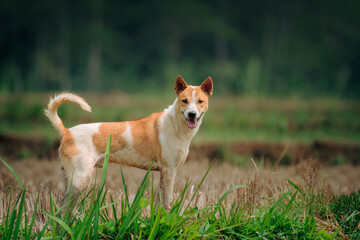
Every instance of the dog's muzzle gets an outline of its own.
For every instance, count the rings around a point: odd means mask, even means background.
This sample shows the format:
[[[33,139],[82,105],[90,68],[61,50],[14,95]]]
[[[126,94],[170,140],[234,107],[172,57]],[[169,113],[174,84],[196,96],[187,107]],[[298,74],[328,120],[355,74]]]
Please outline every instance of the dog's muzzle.
[[[202,112],[199,118],[196,118],[196,113],[194,112],[190,112],[187,114],[187,118],[184,113],[183,111],[183,114],[188,127],[191,129],[195,128],[196,127],[198,122],[202,116],[203,114]]]

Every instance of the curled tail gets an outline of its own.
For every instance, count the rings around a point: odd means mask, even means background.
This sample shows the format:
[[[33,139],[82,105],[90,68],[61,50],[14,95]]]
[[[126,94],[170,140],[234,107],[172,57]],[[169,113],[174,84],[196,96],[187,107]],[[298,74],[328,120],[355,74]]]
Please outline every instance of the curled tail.
[[[62,103],[66,102],[70,102],[78,104],[82,109],[91,112],[91,108],[86,102],[83,98],[80,97],[70,93],[62,93],[58,95],[57,95],[53,98],[51,98],[48,105],[48,109],[45,109],[45,114],[49,119],[52,124],[56,129],[62,137],[65,133],[66,133],[67,129],[63,124],[57,113],[57,109]]]

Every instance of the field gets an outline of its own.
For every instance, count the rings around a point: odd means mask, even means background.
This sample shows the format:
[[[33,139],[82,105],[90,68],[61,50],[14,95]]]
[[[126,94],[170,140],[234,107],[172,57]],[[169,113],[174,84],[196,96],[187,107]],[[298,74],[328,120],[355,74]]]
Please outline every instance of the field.
[[[297,142],[308,143],[321,139],[330,139],[336,141],[345,141],[360,142],[360,106],[359,102],[333,99],[310,99],[306,100],[295,98],[271,98],[223,96],[219,97],[215,95],[210,99],[210,108],[200,131],[194,140],[197,142],[210,141],[214,142],[235,141]],[[159,112],[174,102],[175,94],[151,95],[130,95],[122,93],[113,93],[108,95],[94,94],[82,94],[92,107],[92,113],[88,113],[81,110],[76,106],[69,104],[60,107],[59,114],[68,127],[81,123],[105,121],[112,121],[135,120],[146,116],[153,112]],[[58,137],[56,132],[52,128],[43,114],[43,109],[54,94],[26,94],[19,96],[4,94],[0,96],[1,112],[0,133],[14,133],[26,136],[35,136],[52,140]]]
[[[146,171],[136,169],[110,165],[105,185],[106,193],[96,188],[76,208],[76,214],[71,216],[57,209],[64,190],[64,184],[56,154],[57,134],[43,116],[42,111],[48,100],[48,95],[27,95],[21,98],[17,96],[1,96],[0,122],[0,154],[7,160],[19,177],[24,187],[22,188],[13,173],[2,162],[0,169],[0,237],[5,239],[46,237],[90,239],[96,238],[111,239],[119,238],[132,239],[169,239],[174,238],[193,239],[234,239],[238,238],[261,239],[357,239],[360,235],[360,184],[359,148],[360,136],[360,104],[355,102],[331,100],[272,99],[230,97],[213,98],[199,134],[195,137],[189,159],[180,169],[176,179],[174,206],[170,213],[157,209],[156,202],[159,174],[151,171],[147,182]],[[93,109],[93,113],[81,112],[76,106],[66,105],[58,110],[66,126],[95,121],[117,121],[140,118],[154,111],[160,111],[172,102],[173,96],[136,96],[114,93],[108,96],[84,95]],[[101,182],[101,169],[96,182]]]

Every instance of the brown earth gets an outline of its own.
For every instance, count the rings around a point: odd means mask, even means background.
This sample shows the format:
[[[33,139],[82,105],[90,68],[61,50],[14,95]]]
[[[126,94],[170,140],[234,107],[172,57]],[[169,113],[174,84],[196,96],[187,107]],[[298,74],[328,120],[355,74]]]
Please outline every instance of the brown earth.
[[[266,163],[277,166],[295,164],[303,159],[312,158],[318,159],[319,162],[331,165],[345,163],[356,165],[360,164],[360,144],[328,141],[316,141],[311,144],[287,143],[248,142],[215,143],[207,142],[199,144],[192,144],[189,157],[189,160],[202,158],[205,157],[209,159],[216,159],[220,161],[224,160],[231,155],[237,155],[251,157],[254,159],[263,159]],[[59,141],[50,142],[39,138],[31,138],[21,137],[14,135],[6,135],[0,134],[0,156],[13,160],[18,159],[30,158],[49,159],[56,158],[59,145]]]
[[[215,203],[227,191],[234,186],[242,185],[249,186],[245,188],[239,188],[228,195],[224,203],[229,209],[234,200],[245,206],[266,204],[278,200],[285,192],[296,189],[287,182],[290,180],[303,190],[317,192],[326,198],[331,198],[335,194],[348,194],[360,189],[360,167],[347,164],[339,166],[324,166],[316,161],[308,159],[293,166],[280,166],[276,168],[268,166],[262,167],[249,160],[246,166],[242,167],[226,162],[216,162],[213,166],[192,203],[200,208],[204,208]],[[61,170],[60,161],[53,159],[44,161],[28,158],[29,159],[9,161],[10,165],[14,168],[27,190],[26,201],[26,210],[28,215],[32,215],[34,205],[39,193],[40,199],[38,209],[50,209],[50,194],[57,204],[63,196],[65,185]],[[134,197],[146,172],[140,169],[111,165],[108,172],[106,187],[108,193],[105,203],[110,203],[110,197],[115,201],[124,198],[124,190],[120,174],[120,168],[123,171],[130,202]],[[186,202],[190,201],[191,195],[196,189],[202,178],[210,165],[210,161],[204,158],[193,161],[187,161],[178,171],[174,187],[174,196],[178,197],[190,181]],[[17,181],[10,171],[0,162],[0,217],[5,215],[9,206],[13,206],[14,199],[19,193]],[[43,227],[48,218],[43,212],[39,211],[35,226],[39,231]],[[151,172],[151,180],[156,194],[159,184],[159,172]],[[120,203],[116,203],[115,206],[119,215],[121,210]],[[150,198],[150,188],[145,193],[146,197]],[[100,178],[101,168],[98,172]]]
[[[352,143],[342,143],[330,141],[316,141],[311,144],[281,143],[251,142],[233,142],[226,144],[204,143],[192,148],[193,152],[207,156],[210,160],[215,158],[221,160],[226,159],[226,153],[248,156],[257,159],[262,159],[267,163],[274,165],[285,165],[296,164],[304,159],[313,158],[317,159],[322,163],[333,165],[334,164],[349,163],[357,166],[360,162],[360,144]]]
[[[249,186],[237,189],[227,196],[225,203],[228,209],[233,201],[241,202],[245,206],[258,205],[279,199],[284,192],[295,189],[288,181],[289,180],[304,190],[317,192],[326,198],[330,198],[335,194],[347,194],[360,189],[360,165],[344,164],[337,166],[322,163],[312,158],[305,158],[307,151],[314,149],[337,153],[346,154],[358,154],[358,147],[326,144],[317,143],[309,146],[257,143],[233,143],[223,146],[207,143],[193,147],[189,159],[178,171],[174,187],[174,196],[178,197],[190,181],[189,194],[186,198],[187,203],[210,165],[210,160],[216,156],[218,160],[213,166],[192,203],[200,208],[204,208],[215,203],[225,192],[234,186],[242,185]],[[57,150],[56,143],[47,145],[46,141],[15,138],[7,138],[1,137],[1,151],[7,150],[10,155],[5,155],[8,162],[15,170],[23,183],[27,191],[26,200],[26,210],[28,215],[32,215],[34,205],[39,193],[40,199],[38,209],[50,209],[50,193],[55,202],[59,203],[64,193],[65,185],[60,164],[56,154]],[[110,203],[110,197],[115,201],[124,198],[124,190],[119,169],[123,170],[125,180],[130,201],[134,198],[146,171],[134,168],[112,165],[108,170],[106,186],[108,193],[105,203]],[[18,194],[18,183],[10,171],[0,161],[0,218],[5,215],[9,206],[13,206],[14,194]],[[272,160],[274,164],[262,165],[255,159],[247,158],[246,163],[241,167],[226,160],[230,154],[240,154],[257,156]],[[48,218],[43,212],[38,211],[35,228],[41,230]],[[290,166],[279,166],[286,155],[303,160],[294,161]],[[159,172],[151,172],[151,181],[156,192],[159,185]],[[43,159],[26,155],[30,151],[40,155]],[[119,215],[121,210],[120,203],[116,203],[115,206]],[[20,150],[24,152],[23,156],[15,154]],[[144,194],[149,197],[150,189]],[[98,169],[98,178],[102,169]]]

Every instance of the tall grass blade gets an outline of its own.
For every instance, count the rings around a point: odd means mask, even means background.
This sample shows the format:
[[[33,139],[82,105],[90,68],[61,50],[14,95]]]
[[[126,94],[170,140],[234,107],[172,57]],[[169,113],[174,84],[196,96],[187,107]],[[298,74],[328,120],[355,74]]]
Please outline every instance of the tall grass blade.
[[[221,203],[226,197],[229,193],[238,188],[249,188],[248,186],[242,185],[237,185],[239,186],[235,186],[231,188],[223,194],[219,200],[218,199],[218,203]]]
[[[57,205],[53,197],[52,196],[51,192],[50,191],[48,192],[49,194],[51,204],[54,206],[54,209],[56,213],[60,213],[60,209]]]
[[[105,155],[104,159],[102,175],[101,182],[101,190],[102,190],[106,180],[107,172],[109,161],[110,150],[111,146],[112,136],[111,133],[108,139]]]
[[[299,192],[304,196],[305,196],[305,193],[294,183],[290,180],[289,179],[287,180],[289,183],[290,184]]]
[[[99,210],[103,210],[111,206],[114,207],[116,206],[114,206],[117,202],[118,204],[121,200],[121,199],[117,201],[114,202],[111,197],[111,203],[105,205],[101,205],[101,207],[99,207]],[[115,215],[114,216],[115,220],[117,219]],[[117,212],[113,213],[116,214],[116,213]]]
[[[25,240],[30,240],[32,230],[35,220],[36,213],[37,211],[37,207],[39,200],[40,195],[39,192],[35,203],[35,206],[34,207],[32,219],[30,223],[28,232],[26,232],[26,235]]]
[[[152,240],[155,239],[157,230],[158,230],[160,221],[160,212],[162,211],[158,210],[156,214],[155,222],[154,222],[152,227],[151,230],[150,234],[148,238],[148,240]]]
[[[90,229],[92,217],[94,213],[94,207],[92,207],[90,213],[91,214],[88,214],[87,218],[84,218],[83,223],[82,221],[81,226],[79,234],[78,234],[76,239],[79,240],[85,239],[84,238],[84,236],[87,232],[88,234],[88,229]]]
[[[99,221],[100,209],[100,205],[103,201],[105,197],[104,192],[104,188],[106,180],[107,171],[108,167],[110,152],[112,136],[110,133],[108,140],[105,154],[103,168],[101,181],[100,188],[97,193],[97,196],[95,202],[91,205],[90,212],[87,217],[83,222],[82,225],[81,230],[78,236],[76,238],[80,240],[83,239],[85,234],[88,234],[88,230],[92,227],[92,239],[97,239],[98,237],[98,233],[97,235]]]
[[[7,228],[5,234],[8,237],[5,239],[10,239],[14,232],[14,226],[16,218],[18,211],[17,212],[16,208],[19,203],[20,199],[22,195],[20,194],[16,201],[16,202],[10,216],[10,218],[7,218],[6,223]],[[9,216],[10,207],[9,205],[8,214],[7,216]]]
[[[95,211],[95,216],[93,222],[93,235],[92,239],[98,239],[97,233],[99,221],[99,211],[100,213],[99,206],[99,201],[96,201],[95,204],[94,209],[95,207],[94,213]]]
[[[24,208],[25,202],[25,196],[26,192],[27,191],[23,190],[21,196],[21,200],[19,204],[19,210],[18,210],[16,223],[13,234],[13,239],[17,239],[19,234],[19,230],[21,222],[22,214]]]
[[[190,184],[190,182],[187,182],[183,190],[180,194],[178,198],[176,199],[170,212],[171,213],[180,213],[180,212],[185,201],[185,199],[187,195],[187,189],[189,188]]]
[[[265,215],[263,223],[264,225],[268,225],[270,222],[271,217],[274,211],[279,204],[283,202],[283,200],[291,194],[291,192],[288,192],[284,194],[270,209]]]
[[[38,240],[43,239],[43,234],[44,236],[45,232],[50,224],[51,222],[52,221],[48,221],[44,226],[42,230],[40,232],[37,237]]]
[[[296,191],[292,197],[290,201],[287,205],[285,210],[283,211],[281,215],[277,220],[274,225],[275,227],[279,224],[280,220],[281,222],[282,220],[289,211],[295,200],[298,193],[298,191]]]
[[[67,204],[66,202],[64,206],[60,207],[63,208],[65,207],[65,215],[64,217],[65,219],[70,217],[71,215],[72,210],[75,206],[75,204],[77,200],[77,198],[73,198],[72,200],[73,183],[73,176],[74,172],[73,171],[71,180],[67,190],[68,191],[67,195],[68,193],[67,200]]]
[[[191,203],[195,197],[197,193],[202,185],[206,177],[210,171],[215,162],[215,158],[211,163],[209,167],[203,177],[198,186],[193,194],[193,195],[185,209],[184,212],[185,213],[189,207]]]
[[[50,200],[50,214],[54,215],[55,217],[56,215],[56,213],[54,213],[54,206],[53,199],[52,199],[50,191],[49,190]],[[56,223],[55,221],[51,221],[52,225],[52,227],[51,225],[52,229],[53,237],[56,237],[55,233],[56,234],[57,234],[56,227]]]
[[[10,221],[8,225],[7,224],[6,234],[4,234],[8,237],[5,239],[9,240],[11,237],[13,231],[15,219],[16,219],[16,210],[13,210],[10,217]]]
[[[149,176],[153,163],[152,163],[149,169],[144,177],[136,194],[132,204],[122,224],[116,237],[116,239],[120,239],[124,237],[125,232],[129,227],[131,222],[136,218],[137,214],[141,214],[140,202],[141,198],[143,195],[146,189],[149,184]],[[137,213],[135,212],[138,211]]]
[[[51,219],[55,221],[65,229],[69,234],[71,239],[75,239],[74,236],[74,234],[70,227],[62,220],[59,218],[53,215],[42,209],[43,212],[48,215]]]
[[[117,215],[116,211],[115,204],[121,201],[121,200],[114,202],[112,196],[111,197],[111,204],[113,212],[114,220],[115,224],[116,223],[118,222]]]
[[[21,187],[21,189],[24,189],[23,183],[22,182],[17,174],[13,168],[1,157],[0,158],[0,159],[10,171],[15,177],[19,183]]]
[[[124,190],[125,197],[126,199],[125,204],[126,202],[125,207],[126,209],[128,206],[129,201],[127,188],[123,172],[122,168],[120,167],[122,181]]]

